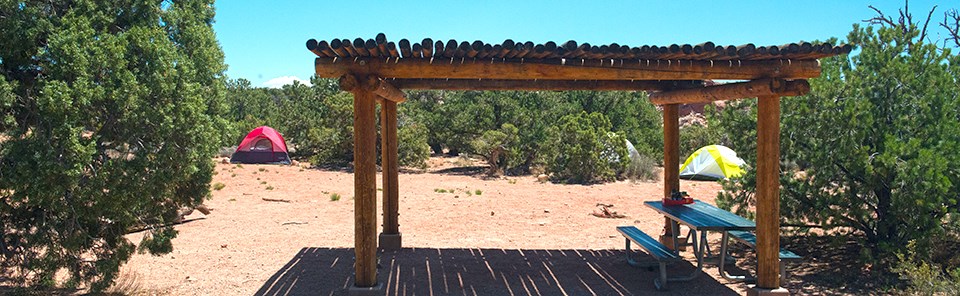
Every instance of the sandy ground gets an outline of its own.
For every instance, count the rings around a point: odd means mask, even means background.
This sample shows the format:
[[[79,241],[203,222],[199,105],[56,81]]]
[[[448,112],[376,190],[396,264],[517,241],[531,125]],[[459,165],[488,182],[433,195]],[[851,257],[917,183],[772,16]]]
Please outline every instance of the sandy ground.
[[[623,258],[624,240],[614,228],[620,225],[634,225],[653,236],[660,233],[664,218],[641,204],[645,201],[658,199],[662,192],[661,182],[619,182],[592,186],[540,183],[532,176],[486,179],[472,171],[449,169],[456,158],[433,158],[427,173],[400,173],[400,224],[404,250],[380,254],[379,280],[389,295],[633,295],[654,293],[653,282],[656,272],[628,267]],[[164,295],[344,295],[353,281],[353,175],[348,172],[270,165],[217,165],[213,184],[224,184],[206,204],[215,210],[208,216],[196,213],[187,218],[202,218],[177,226],[180,235],[174,240],[174,252],[163,256],[137,255],[123,268],[122,277],[132,291]],[[707,265],[707,274],[690,283],[674,283],[671,291],[656,295],[733,295],[745,293],[746,285],[729,283],[719,278],[714,267]],[[721,186],[712,182],[681,181],[681,188],[695,198],[712,203]],[[627,218],[607,219],[590,215],[598,203],[610,204]],[[670,268],[671,273],[687,273],[695,268],[688,262]],[[263,199],[284,199],[290,202],[267,201]],[[689,261],[693,263],[691,252],[684,252]],[[135,233],[129,239],[139,241]],[[331,200],[336,193],[340,200]]]

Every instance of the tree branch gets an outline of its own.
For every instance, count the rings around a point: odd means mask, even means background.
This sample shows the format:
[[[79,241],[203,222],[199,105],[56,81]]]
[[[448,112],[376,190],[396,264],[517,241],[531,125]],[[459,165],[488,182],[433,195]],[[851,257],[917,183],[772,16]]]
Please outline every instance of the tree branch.
[[[960,27],[960,13],[955,9],[953,9],[944,13],[944,21],[939,25],[944,28],[945,28],[950,36],[944,40],[945,46],[947,42],[952,40],[955,47],[960,47]]]
[[[926,38],[927,31],[928,25],[931,19],[934,12],[938,6],[934,5],[929,12],[926,20],[924,23],[923,27],[920,32],[920,36],[919,40],[922,41]]]

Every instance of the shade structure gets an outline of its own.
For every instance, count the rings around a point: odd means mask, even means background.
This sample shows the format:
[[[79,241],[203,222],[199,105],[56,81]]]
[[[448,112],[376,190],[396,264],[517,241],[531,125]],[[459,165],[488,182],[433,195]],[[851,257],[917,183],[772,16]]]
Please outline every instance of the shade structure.
[[[746,163],[737,156],[736,152],[727,147],[719,145],[708,145],[697,150],[688,157],[680,169],[679,177],[684,179],[701,180],[717,180],[741,176],[743,172],[742,166]]]
[[[237,150],[233,154],[231,158],[231,163],[266,164],[289,164],[290,160],[288,155],[287,148],[284,138],[278,132],[272,128],[267,126],[261,126],[254,129],[248,133],[238,146]]]
[[[355,276],[351,293],[367,295],[381,286],[377,277],[377,250],[376,121],[375,104],[381,104],[381,142],[396,146],[396,104],[405,101],[403,89],[486,90],[538,90],[651,91],[651,102],[662,106],[664,138],[664,198],[679,189],[679,125],[678,106],[685,103],[758,98],[757,215],[758,281],[752,292],[773,291],[779,287],[778,269],[779,231],[779,127],[780,97],[805,95],[809,90],[807,79],[821,76],[819,59],[849,53],[853,46],[804,42],[765,46],[751,44],[722,46],[713,43],[629,46],[615,43],[597,46],[571,40],[561,44],[552,41],[540,44],[508,40],[498,43],[435,40],[425,37],[421,43],[404,39],[391,43],[382,32],[373,39],[351,39],[307,40],[306,47],[317,56],[314,62],[316,76],[322,78],[338,78],[341,89],[354,94]],[[397,174],[395,165],[396,149],[384,149],[383,228],[380,238],[382,247],[399,248]],[[722,85],[712,85],[717,80],[743,81]],[[670,237],[669,218],[665,218],[665,237]]]

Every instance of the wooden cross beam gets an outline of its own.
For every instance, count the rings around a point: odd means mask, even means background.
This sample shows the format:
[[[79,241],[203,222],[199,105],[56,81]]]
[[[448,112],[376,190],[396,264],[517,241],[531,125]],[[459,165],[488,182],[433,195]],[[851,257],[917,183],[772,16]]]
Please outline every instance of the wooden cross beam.
[[[339,77],[339,84],[342,91],[354,92],[359,89],[370,92],[376,95],[378,102],[380,98],[397,103],[404,102],[406,98],[403,92],[388,82],[376,76],[368,76],[363,78],[359,78],[355,75],[347,73]]]
[[[523,80],[463,79],[394,79],[388,81],[400,89],[430,89],[453,90],[489,90],[552,91],[582,90],[605,91],[657,91],[697,87],[702,87],[704,82],[697,80],[671,81],[648,81],[644,80],[638,81],[612,80],[577,80],[573,81],[561,80]]]
[[[500,60],[456,59],[415,59],[369,58],[343,59],[339,58],[316,58],[315,63],[317,77],[334,78],[347,74],[370,75],[391,79],[482,79],[505,80],[628,80],[647,80],[651,81],[724,79],[739,80],[749,80],[763,78],[802,79],[818,77],[821,69],[818,60],[709,61],[673,60],[521,60],[504,59]]]
[[[653,104],[660,105],[702,103],[707,103],[715,101],[757,97],[776,96],[796,96],[803,95],[809,92],[810,88],[809,83],[805,80],[786,81],[781,79],[761,79],[752,81],[739,83],[734,83],[691,89],[685,89],[655,93],[651,94],[649,99]]]

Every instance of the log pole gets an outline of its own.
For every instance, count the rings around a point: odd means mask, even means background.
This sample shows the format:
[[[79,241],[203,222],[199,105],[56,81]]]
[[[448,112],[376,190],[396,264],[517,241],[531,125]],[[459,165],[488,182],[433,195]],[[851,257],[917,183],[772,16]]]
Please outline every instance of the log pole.
[[[664,192],[663,197],[669,198],[673,190],[679,190],[679,109],[677,104],[663,105],[664,160],[663,164],[664,170]],[[673,233],[670,219],[665,217],[665,221],[663,234],[659,239],[661,243],[673,249],[677,249],[673,244]]]
[[[377,261],[376,172],[376,102],[374,93],[362,87],[352,87],[354,98],[354,168],[355,190],[355,287],[377,287]],[[344,81],[349,88],[349,82],[359,80],[355,77],[351,79],[345,76],[341,81],[341,87],[344,88]]]
[[[459,79],[393,79],[388,82],[400,89],[427,89],[450,90],[520,90],[539,91],[550,90],[554,91],[573,90],[618,91],[637,91],[642,90],[657,91],[682,87],[702,87],[703,83],[697,80],[665,81],[633,81],[611,80],[543,80],[531,81],[527,80]]]
[[[372,92],[376,95],[386,100],[392,101],[396,103],[400,103],[406,100],[405,94],[400,90],[386,81],[382,79],[376,77],[372,77],[366,81],[364,86],[367,90]]]
[[[786,81],[781,79],[761,79],[747,82],[725,84],[693,89],[687,89],[668,91],[650,94],[650,102],[657,105],[707,103],[716,101],[777,95],[780,96],[794,96],[803,95],[809,92],[810,88],[809,83],[805,80]]]
[[[381,143],[382,147],[381,151],[383,200],[383,231],[380,235],[380,245],[382,249],[398,250],[402,247],[398,221],[399,198],[398,187],[398,152],[397,129],[397,102],[387,100],[383,100],[381,104]]]
[[[521,62],[512,58],[508,53],[507,60],[465,60],[461,62],[439,62],[428,59],[376,59],[372,58],[342,59],[319,57],[315,59],[316,76],[323,78],[334,78],[349,73],[375,73],[384,78],[463,79],[547,80],[692,80],[715,79],[741,79],[746,80],[764,78],[799,79],[818,77],[822,69],[817,60],[805,60],[788,62],[776,60],[728,62],[700,61],[685,61],[681,63],[658,63],[654,61],[636,61],[613,64],[605,60],[583,60],[578,63],[565,64],[563,60],[556,59]],[[444,55],[452,57],[457,48],[455,41],[451,42],[444,50]],[[527,49],[525,44],[524,49],[516,54],[526,54]]]
[[[757,131],[758,135],[757,176],[756,232],[757,240],[756,248],[757,252],[758,270],[757,288],[764,289],[774,289],[779,288],[779,189],[779,185],[780,105],[780,96],[765,96],[759,98]]]

